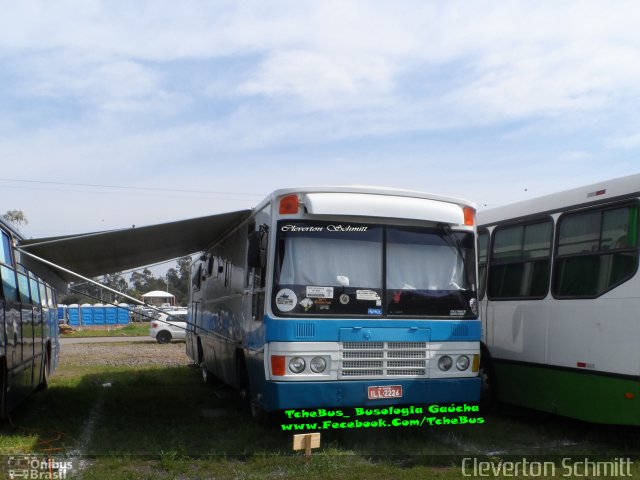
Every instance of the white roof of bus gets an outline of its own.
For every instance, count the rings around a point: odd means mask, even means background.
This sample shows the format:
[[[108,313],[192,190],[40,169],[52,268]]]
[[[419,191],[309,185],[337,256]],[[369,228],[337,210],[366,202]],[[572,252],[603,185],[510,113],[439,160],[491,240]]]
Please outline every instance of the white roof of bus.
[[[451,203],[476,208],[476,203],[464,199],[439,195],[420,191],[397,189],[389,187],[354,185],[356,186],[322,186],[308,187],[286,188],[276,190],[269,195],[256,209],[262,208],[264,204],[281,196],[296,193],[306,194],[307,193],[354,193],[384,195],[403,197],[426,199]]]
[[[253,211],[249,209],[160,224],[105,232],[96,232],[69,236],[20,240],[21,249],[55,264],[87,277],[91,277],[136,268],[202,251],[229,231],[248,219]],[[415,216],[416,209],[434,221],[433,211],[450,223],[459,223],[463,221],[461,211],[452,212],[455,205],[475,207],[472,202],[425,193],[377,187],[308,187],[276,190],[255,209],[260,210],[267,202],[280,196],[292,193],[317,194],[342,194],[353,193],[395,196],[396,211],[401,210],[412,218],[420,218]],[[53,268],[66,282],[75,280],[74,274]],[[427,200],[448,203],[429,207]],[[422,202],[399,201],[419,198]],[[370,206],[381,202],[369,202]]]
[[[598,203],[610,199],[614,199],[626,196],[640,195],[640,173],[603,181],[589,185],[551,194],[528,200],[490,209],[478,211],[477,216],[478,226],[488,226],[506,220],[521,218],[541,213],[550,213],[571,208],[576,208]]]

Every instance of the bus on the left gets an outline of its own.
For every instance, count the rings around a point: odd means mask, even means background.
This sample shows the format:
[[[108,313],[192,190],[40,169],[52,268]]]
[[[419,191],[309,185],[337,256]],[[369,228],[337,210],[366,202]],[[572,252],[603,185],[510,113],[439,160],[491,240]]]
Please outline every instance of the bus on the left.
[[[0,419],[5,419],[13,408],[35,391],[47,387],[49,375],[54,372],[58,360],[59,344],[57,310],[57,294],[50,284],[60,282],[57,278],[44,279],[34,274],[21,263],[20,255],[13,246],[23,237],[7,223],[0,219],[0,276],[1,280],[0,301]]]

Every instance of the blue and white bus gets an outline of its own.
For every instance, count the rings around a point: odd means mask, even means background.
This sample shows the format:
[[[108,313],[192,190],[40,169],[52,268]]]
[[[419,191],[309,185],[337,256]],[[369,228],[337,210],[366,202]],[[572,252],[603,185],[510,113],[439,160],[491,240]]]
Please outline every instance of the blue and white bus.
[[[480,393],[479,364],[481,324],[478,318],[475,208],[470,202],[417,192],[361,187],[282,189],[271,194],[241,222],[213,241],[192,266],[187,353],[201,367],[205,382],[216,377],[237,388],[249,398],[254,413],[295,408],[338,407],[478,401]]]
[[[2,284],[0,290],[0,416],[3,420],[16,405],[37,389],[41,389],[47,386],[49,376],[57,366],[59,349],[57,307],[57,292],[52,286],[63,282],[54,274],[40,268],[37,276],[27,259],[22,259],[20,254],[14,247],[21,238],[20,234],[0,217],[0,276]]]

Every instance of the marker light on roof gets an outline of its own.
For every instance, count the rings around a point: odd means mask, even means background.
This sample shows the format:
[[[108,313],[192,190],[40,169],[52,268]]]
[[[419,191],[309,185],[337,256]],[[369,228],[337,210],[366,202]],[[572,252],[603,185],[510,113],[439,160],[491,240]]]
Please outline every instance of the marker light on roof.
[[[587,198],[589,198],[606,194],[606,189],[602,189],[594,192],[590,192],[587,194]]]
[[[463,208],[464,220],[464,224],[468,226],[473,226],[475,223],[475,209],[474,209],[470,207],[465,207]]]
[[[280,199],[279,208],[279,214],[297,214],[299,207],[299,199],[297,194],[293,194],[285,196]]]

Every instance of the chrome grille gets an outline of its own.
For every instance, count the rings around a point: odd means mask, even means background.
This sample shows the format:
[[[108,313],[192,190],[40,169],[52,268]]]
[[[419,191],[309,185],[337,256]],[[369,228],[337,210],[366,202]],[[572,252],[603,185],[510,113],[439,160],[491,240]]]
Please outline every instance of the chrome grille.
[[[427,342],[342,342],[340,350],[340,363],[339,378],[356,378],[360,379],[369,378],[408,377],[426,377],[428,373],[428,368]]]
[[[385,352],[381,351],[343,351],[343,358],[347,359],[360,358],[383,358]]]

